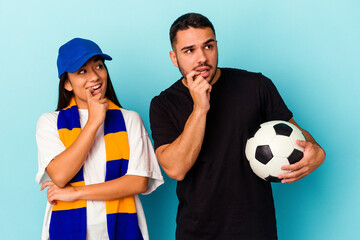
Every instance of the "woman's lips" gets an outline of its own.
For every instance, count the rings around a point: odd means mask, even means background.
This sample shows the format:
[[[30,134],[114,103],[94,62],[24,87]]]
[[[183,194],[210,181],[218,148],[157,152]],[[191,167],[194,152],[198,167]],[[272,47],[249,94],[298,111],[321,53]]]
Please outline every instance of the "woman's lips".
[[[92,90],[92,94],[95,95],[101,92],[101,88],[102,84],[99,84],[95,85],[89,88],[93,89]]]

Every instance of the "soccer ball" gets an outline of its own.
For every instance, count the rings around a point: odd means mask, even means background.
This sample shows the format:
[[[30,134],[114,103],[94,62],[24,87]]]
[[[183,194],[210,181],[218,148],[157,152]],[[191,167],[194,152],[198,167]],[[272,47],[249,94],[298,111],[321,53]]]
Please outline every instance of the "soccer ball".
[[[305,138],[301,131],[294,125],[285,121],[270,121],[261,124],[259,129],[255,132],[254,136],[250,137],[246,143],[245,152],[247,158],[254,173],[261,178],[267,181],[274,182],[279,182],[282,180],[277,177],[280,173],[288,172],[281,169],[281,166],[295,163],[301,159],[302,159],[304,149],[296,144],[296,140],[305,140]]]

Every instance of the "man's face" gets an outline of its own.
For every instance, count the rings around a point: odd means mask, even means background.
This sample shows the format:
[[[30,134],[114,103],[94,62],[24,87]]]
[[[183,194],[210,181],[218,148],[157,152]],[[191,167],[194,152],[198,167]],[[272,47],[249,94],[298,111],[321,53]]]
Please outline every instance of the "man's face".
[[[217,68],[218,59],[218,55],[217,42],[214,34],[211,28],[208,27],[204,28],[190,28],[186,30],[181,30],[177,32],[176,37],[176,42],[174,42],[173,49],[170,53],[170,57],[174,65],[178,67],[183,76],[186,77],[191,71],[195,71],[199,75],[209,82],[211,82],[215,75]]]

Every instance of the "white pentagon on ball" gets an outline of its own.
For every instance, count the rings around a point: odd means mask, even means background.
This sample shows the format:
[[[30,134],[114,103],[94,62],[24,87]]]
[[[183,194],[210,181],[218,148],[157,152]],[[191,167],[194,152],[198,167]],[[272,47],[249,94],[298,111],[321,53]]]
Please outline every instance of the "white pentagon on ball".
[[[292,164],[300,160],[303,156],[304,149],[296,144],[296,140],[305,140],[305,138],[300,130],[294,125],[285,121],[276,120],[263,123],[253,136],[248,139],[245,149],[245,154],[254,173],[261,178],[267,181],[276,182],[282,181],[276,176],[287,171],[281,170],[281,166]]]

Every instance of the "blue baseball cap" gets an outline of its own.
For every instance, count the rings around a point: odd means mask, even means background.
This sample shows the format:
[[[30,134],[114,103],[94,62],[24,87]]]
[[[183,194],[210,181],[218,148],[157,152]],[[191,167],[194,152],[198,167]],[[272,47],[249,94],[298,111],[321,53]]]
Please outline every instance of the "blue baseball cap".
[[[80,68],[92,57],[97,55],[101,56],[104,60],[113,60],[109,55],[103,53],[99,46],[94,42],[90,40],[79,38],[74,38],[66,43],[60,47],[57,60],[58,74],[59,78],[63,73],[68,72],[72,73],[76,71]]]

